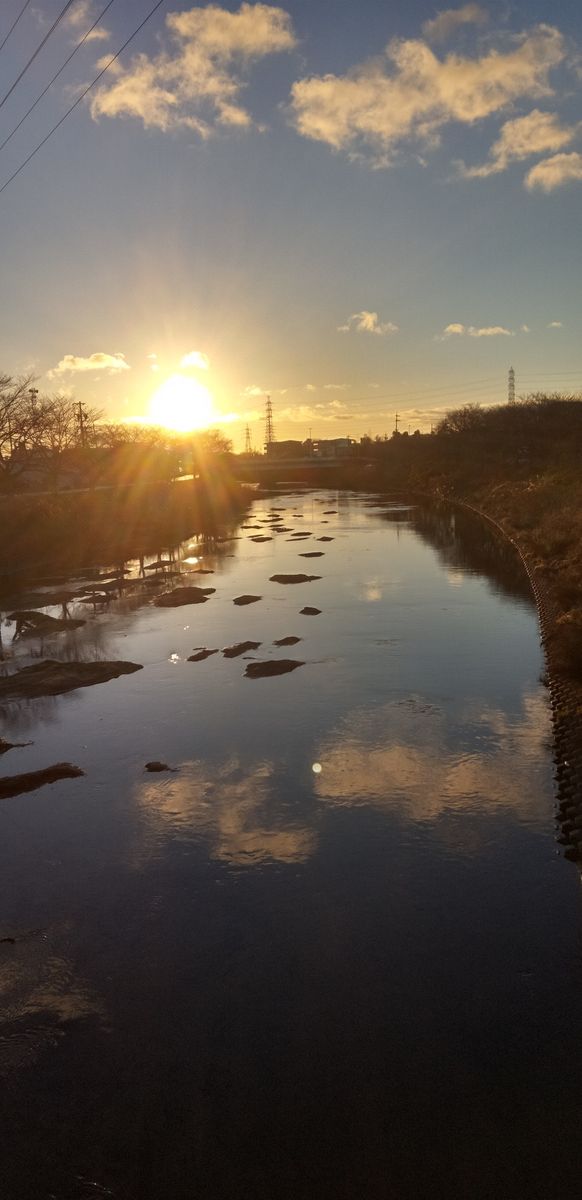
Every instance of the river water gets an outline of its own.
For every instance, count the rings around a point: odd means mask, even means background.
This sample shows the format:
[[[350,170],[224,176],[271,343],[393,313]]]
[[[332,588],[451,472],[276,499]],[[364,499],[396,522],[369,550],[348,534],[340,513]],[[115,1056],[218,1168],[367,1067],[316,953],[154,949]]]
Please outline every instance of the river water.
[[[427,1197],[567,1198],[579,1195],[581,907],[578,869],[559,856],[554,838],[551,730],[535,611],[524,571],[510,547],[468,513],[382,497],[315,491],[259,496],[231,540],[211,544],[194,540],[180,548],[186,569],[214,571],[198,581],[217,590],[205,604],[165,610],[132,593],[113,602],[74,634],[14,645],[24,664],[38,657],[126,659],[145,669],[101,686],[4,708],[0,731],[5,738],[34,743],[2,757],[2,775],[71,760],[87,774],[0,802],[0,936],[17,939],[0,945],[1,1174],[4,1200],[82,1200],[93,1195],[135,1200],[410,1200]],[[282,657],[303,662],[291,675],[258,679],[244,677],[248,662]],[[220,649],[245,639],[262,643],[246,657],[186,661],[195,648]],[[277,573],[303,572],[321,577],[295,586],[269,581]],[[177,770],[149,775],[147,761],[159,759]],[[232,604],[244,592],[262,597],[246,607]],[[271,517],[282,518],[287,532],[270,532]],[[272,643],[290,635],[302,640],[283,649]]]

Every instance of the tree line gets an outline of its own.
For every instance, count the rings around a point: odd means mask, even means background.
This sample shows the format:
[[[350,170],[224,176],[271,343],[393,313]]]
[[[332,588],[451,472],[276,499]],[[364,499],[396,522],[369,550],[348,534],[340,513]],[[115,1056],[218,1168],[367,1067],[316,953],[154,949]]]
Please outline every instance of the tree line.
[[[56,486],[63,465],[74,466],[81,475],[99,472],[99,468],[115,472],[115,465],[122,465],[133,474],[140,468],[169,476],[192,468],[192,463],[211,455],[228,455],[231,449],[231,443],[215,429],[194,435],[178,435],[160,427],[137,423],[104,421],[102,410],[76,402],[66,393],[45,394],[36,389],[33,375],[13,376],[0,373],[0,491],[18,490],[24,477],[33,468],[46,477],[47,483]]]

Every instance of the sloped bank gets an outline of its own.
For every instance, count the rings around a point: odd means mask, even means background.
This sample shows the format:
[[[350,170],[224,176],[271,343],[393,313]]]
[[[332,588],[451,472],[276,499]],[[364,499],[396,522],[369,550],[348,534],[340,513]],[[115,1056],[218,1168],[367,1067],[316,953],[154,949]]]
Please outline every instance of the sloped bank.
[[[528,576],[537,607],[552,717],[558,819],[560,830],[558,841],[564,848],[565,858],[582,863],[582,682],[565,674],[561,668],[562,654],[557,631],[561,610],[550,594],[546,583],[527,551],[513,533],[485,511],[466,501],[458,499],[458,503],[492,525],[516,550]]]

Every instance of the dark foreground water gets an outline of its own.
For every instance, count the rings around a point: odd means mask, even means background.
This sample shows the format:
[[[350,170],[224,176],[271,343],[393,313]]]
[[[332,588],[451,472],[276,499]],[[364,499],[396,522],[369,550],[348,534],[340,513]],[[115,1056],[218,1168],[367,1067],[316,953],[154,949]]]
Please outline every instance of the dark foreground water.
[[[215,570],[201,581],[217,591],[205,605],[164,611],[134,596],[114,603],[76,634],[19,646],[22,656],[125,658],[144,665],[144,670],[102,686],[4,709],[0,733],[34,745],[2,756],[2,775],[70,760],[87,775],[0,802],[0,936],[18,940],[0,945],[1,1194],[4,1200],[88,1200],[422,1200],[426,1197],[562,1200],[579,1195],[582,1061],[581,905],[578,870],[558,856],[554,840],[550,726],[535,616],[524,573],[509,548],[468,515],[367,497],[318,492],[257,499],[249,523],[258,525],[277,507],[287,528],[311,533],[297,546],[288,531],[254,544],[250,528],[215,548],[184,546],[182,556]],[[195,647],[219,648],[246,639],[263,643],[251,658],[291,657],[305,661],[292,675],[247,680],[245,658],[186,661]],[[322,576],[297,587],[268,582],[281,570]],[[164,759],[177,773],[148,776],[144,763]],[[234,607],[232,598],[247,591],[263,598],[249,607]],[[278,650],[273,641],[293,634],[302,641]],[[305,604],[322,609],[319,616],[299,615]]]

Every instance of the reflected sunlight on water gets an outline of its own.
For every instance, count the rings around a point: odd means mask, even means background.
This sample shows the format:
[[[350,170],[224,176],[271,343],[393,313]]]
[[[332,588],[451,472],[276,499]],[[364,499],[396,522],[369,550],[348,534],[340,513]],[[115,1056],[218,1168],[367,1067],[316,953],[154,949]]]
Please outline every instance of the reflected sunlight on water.
[[[238,528],[213,531],[133,562],[129,575],[98,604],[70,603],[87,624],[61,635],[13,641],[14,625],[4,623],[5,673],[48,656],[69,662],[116,659],[142,664],[144,670],[81,691],[3,706],[2,736],[33,743],[3,756],[7,775],[69,760],[86,775],[3,801],[0,807],[0,1075],[10,1079],[3,1096],[3,1176],[9,1200],[43,1196],[82,1200],[91,1180],[120,1200],[191,1200],[193,1186],[204,1200],[387,1200],[418,1200],[425,1195],[522,1200],[529,1191],[507,1175],[507,1163],[530,1164],[539,1196],[571,1200],[559,1170],[576,1174],[575,1146],[582,1114],[579,1092],[582,1053],[571,1033],[579,1020],[581,897],[576,870],[555,853],[549,714],[532,593],[514,550],[466,512],[372,495],[299,490],[256,496]],[[155,606],[157,592],[201,582],[216,589],[205,603],[176,608]],[[248,680],[248,661],[272,662],[290,655],[305,665],[289,674]],[[271,577],[298,574],[326,538],[315,581],[284,586]],[[255,530],[268,531],[268,542],[252,542]]]

